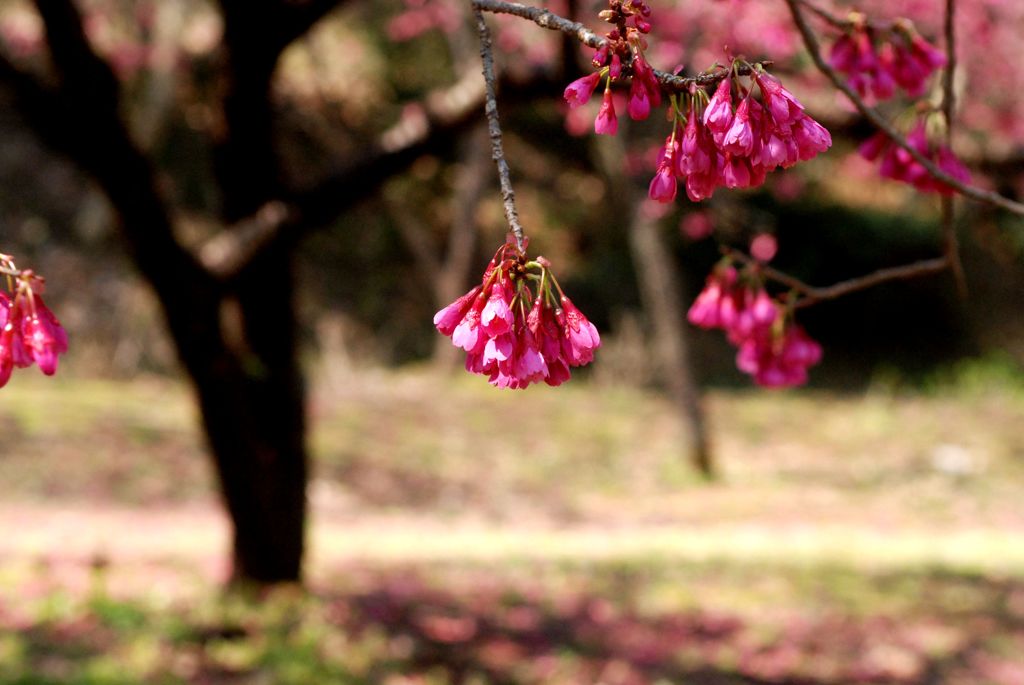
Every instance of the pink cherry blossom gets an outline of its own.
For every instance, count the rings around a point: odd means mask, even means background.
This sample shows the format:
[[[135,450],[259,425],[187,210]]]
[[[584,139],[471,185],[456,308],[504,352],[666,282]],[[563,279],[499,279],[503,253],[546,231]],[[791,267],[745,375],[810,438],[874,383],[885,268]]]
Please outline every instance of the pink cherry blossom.
[[[564,91],[564,98],[571,108],[575,108],[585,104],[589,101],[601,78],[600,72],[595,72],[587,76],[578,79],[569,84]]]
[[[766,73],[762,73],[755,76],[755,80],[761,91],[764,105],[770,114],[776,126],[785,126],[797,118],[804,108],[794,95],[785,88],[777,78]]]
[[[675,175],[671,166],[671,156],[667,160],[662,162],[650,184],[648,193],[650,198],[659,202],[666,203],[673,201],[676,195],[677,189],[677,184]]]
[[[58,363],[58,355],[66,353],[68,348],[68,339],[66,333],[55,316],[45,305],[39,295],[34,295],[34,301],[28,306],[29,311],[22,323],[22,334],[24,349],[45,375],[53,375],[56,371]]]
[[[612,80],[621,78],[622,63],[620,55],[616,53],[611,56],[609,68],[609,76]]]
[[[46,305],[39,294],[43,286],[43,280],[30,270],[18,271],[9,257],[3,256],[3,265],[8,274],[13,297],[0,290],[0,388],[7,384],[15,368],[26,368],[36,363],[44,374],[53,375],[57,370],[60,356],[68,351],[68,336],[58,319]]]
[[[617,134],[618,124],[617,117],[612,97],[612,93],[610,88],[606,88],[604,94],[603,101],[595,121],[595,131],[598,134],[613,135]]]
[[[464,318],[455,328],[452,335],[453,344],[469,353],[481,352],[483,346],[486,342],[486,337],[480,330],[480,313],[485,303],[484,299],[478,295],[473,305],[467,312]]]
[[[434,317],[433,322],[438,331],[447,336],[452,335],[456,326],[461,322],[467,312],[472,305],[474,300],[481,290],[481,286],[477,286],[446,307],[436,313]]]
[[[507,289],[501,286],[491,288],[491,293],[481,313],[480,320],[481,327],[488,336],[493,338],[506,332],[511,329],[515,319],[510,308],[511,296]]]
[[[801,161],[806,161],[830,148],[832,144],[831,133],[820,124],[808,116],[802,113],[796,119],[793,125],[793,139],[796,143],[799,151],[799,157]]]
[[[630,97],[627,110],[629,115],[632,119],[637,121],[647,119],[651,110],[651,104],[646,86],[641,81],[639,78],[634,78],[630,87]]]
[[[870,102],[891,99],[896,93],[897,86],[904,89],[910,97],[919,97],[926,92],[928,78],[946,63],[946,55],[911,30],[910,36],[905,28],[882,30],[858,26],[852,32],[840,36],[832,46],[829,59],[832,66],[848,76],[848,84]]]
[[[634,81],[639,81],[646,91],[650,103],[652,108],[656,108],[660,106],[662,101],[660,84],[653,70],[647,63],[642,54],[637,54],[633,60],[632,64],[634,75]]]
[[[712,133],[723,135],[728,131],[732,123],[733,111],[732,113],[731,80],[726,78],[721,81],[704,112],[703,123]]]
[[[0,292],[0,388],[4,387],[10,379],[14,366],[13,350],[14,328],[10,323],[11,313],[11,302],[5,293]]]
[[[564,294],[561,298],[564,334],[562,347],[565,357],[571,366],[579,366],[590,362],[593,358],[593,351],[599,347],[601,343],[599,334],[596,328],[573,304]],[[555,319],[559,318],[557,309]]]
[[[879,132],[861,144],[858,150],[861,156],[872,161],[880,158],[879,173],[882,177],[906,182],[922,192],[936,192],[942,194],[952,194],[955,189],[933,178],[929,173],[908,151],[892,142],[884,133]],[[922,118],[916,122],[906,137],[908,144],[919,153],[932,161],[953,178],[965,183],[970,182],[970,173],[947,145],[935,145],[929,139],[925,123]]]
[[[750,155],[753,148],[754,134],[750,119],[750,110],[751,94],[741,101],[737,108],[731,125],[724,137],[722,145],[722,150],[738,157],[746,157]]]

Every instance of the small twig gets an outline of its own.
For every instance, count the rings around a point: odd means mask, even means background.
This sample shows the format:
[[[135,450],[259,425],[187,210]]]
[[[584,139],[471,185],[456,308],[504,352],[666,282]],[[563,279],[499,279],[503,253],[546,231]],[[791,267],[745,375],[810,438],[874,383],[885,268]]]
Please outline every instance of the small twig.
[[[941,107],[945,118],[945,137],[948,148],[952,146],[955,106],[954,74],[956,66],[955,31],[955,0],[946,0],[944,24],[947,62],[942,81],[943,90]],[[954,198],[950,195],[943,195],[941,199],[941,217],[944,251],[947,258],[961,297],[966,299],[968,293],[966,279],[959,251],[959,243],[954,222],[955,216]]]
[[[495,74],[492,43],[490,33],[478,4],[474,0],[474,11],[480,42],[480,51],[485,88],[485,110],[492,150],[492,157],[497,166],[500,186],[506,220],[516,240],[517,246],[520,252],[524,252],[524,232],[519,220],[515,205],[514,191],[511,184],[509,167],[504,155],[495,89]]]
[[[826,10],[807,0],[799,0],[807,9],[827,23],[840,30],[845,30],[853,26],[853,22],[849,20],[842,20]]]
[[[949,268],[949,260],[944,256],[919,261],[900,266],[880,269],[866,275],[850,279],[822,288],[813,288],[811,292],[801,299],[795,304],[796,309],[806,307],[822,301],[834,299],[893,280],[903,280],[941,272]]]
[[[802,0],[785,0],[806,47],[816,67],[832,82],[834,86],[846,95],[861,114],[886,135],[897,145],[907,151],[932,177],[953,188],[967,197],[996,206],[1016,214],[1024,216],[1024,204],[1012,200],[996,193],[984,190],[962,182],[946,173],[935,163],[915,148],[876,110],[868,105],[823,58],[817,38],[808,24],[800,6]]]
[[[473,0],[474,10],[500,14],[508,14],[532,21],[543,28],[560,32],[576,39],[582,44],[597,49],[605,45],[606,39],[589,29],[582,23],[569,20],[546,9],[500,0]],[[734,72],[727,67],[692,77],[685,77],[655,69],[654,73],[661,84],[668,90],[679,92],[686,92],[694,85],[714,85]],[[741,75],[750,75],[758,65],[765,67],[773,66],[774,62],[767,60],[747,65],[739,66],[734,73]]]
[[[954,75],[957,64],[955,44],[955,15],[956,9],[955,0],[946,0],[945,5],[944,31],[947,63],[943,75],[943,88],[941,108],[946,120],[946,139],[948,144],[952,139],[953,117],[955,109]]]
[[[859,20],[847,19],[842,19],[821,7],[807,0],[798,0],[801,4],[824,21],[834,27],[844,31],[857,26],[869,27],[878,31],[891,31],[896,26],[897,22],[889,21],[871,21],[858,12],[853,13],[849,16],[857,15]]]
[[[814,287],[790,275],[766,265],[741,251],[730,248],[723,248],[723,253],[732,259],[741,263],[756,265],[761,274],[766,278],[779,283],[803,295],[794,306],[799,309],[827,300],[835,299],[848,294],[894,280],[903,280],[938,273],[950,267],[950,263],[946,256],[927,259],[899,266],[880,269],[863,276],[853,278],[824,287]]]
[[[745,264],[755,265],[759,271],[764,277],[779,283],[803,295],[810,297],[817,289],[792,276],[767,265],[747,254],[739,250],[725,246],[721,246],[720,250],[723,255],[735,261]]]
[[[249,217],[232,225],[230,230],[221,231],[202,244],[194,251],[200,263],[211,273],[221,278],[226,279],[240,270],[253,259],[257,252],[275,236],[280,227],[292,218],[292,212],[282,201],[271,201],[264,205],[255,213]]]

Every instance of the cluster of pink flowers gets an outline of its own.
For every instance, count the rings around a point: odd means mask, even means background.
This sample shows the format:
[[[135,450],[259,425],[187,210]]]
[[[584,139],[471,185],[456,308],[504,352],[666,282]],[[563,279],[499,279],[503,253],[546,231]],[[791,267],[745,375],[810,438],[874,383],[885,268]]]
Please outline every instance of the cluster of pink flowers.
[[[647,62],[643,52],[646,45],[644,37],[651,29],[650,19],[651,11],[645,0],[610,0],[609,9],[601,12],[600,17],[617,27],[607,33],[604,45],[595,52],[592,65],[599,70],[569,84],[564,91],[564,98],[571,108],[587,104],[601,80],[605,79],[604,96],[594,124],[595,132],[599,134],[616,135],[618,128],[618,118],[612,95],[611,84],[627,75],[632,75],[627,112],[633,120],[645,120],[653,109],[660,106],[662,101],[661,86],[653,69]]]
[[[878,132],[861,144],[858,151],[864,158],[870,161],[881,159],[879,170],[881,176],[905,182],[924,192],[934,192],[949,196],[955,193],[954,189],[931,176],[927,170],[911,156],[907,150],[893,143],[884,132]],[[908,143],[915,149],[952,177],[964,183],[970,183],[970,172],[947,145],[930,142],[928,134],[926,121],[922,119],[917,121],[907,137]]]
[[[43,281],[31,271],[18,271],[9,257],[0,254],[0,266],[12,287],[13,297],[0,290],[0,387],[5,386],[11,377],[14,368],[24,368],[36,363],[45,375],[54,375],[58,365],[58,355],[67,352],[68,339],[65,331],[55,316],[46,306],[38,293]]]
[[[850,85],[860,96],[870,100],[885,100],[894,97],[898,85],[910,96],[916,98],[924,94],[930,76],[946,64],[946,55],[922,38],[905,19],[894,23],[888,30],[879,30],[860,22],[833,44],[829,57],[830,65],[848,76]]]
[[[649,187],[649,196],[656,201],[669,202],[676,198],[677,182],[684,182],[688,198],[695,202],[711,197],[718,187],[737,188],[756,187],[763,183],[768,172],[780,167],[786,168],[810,159],[832,146],[831,134],[825,128],[806,114],[802,105],[777,79],[753,65],[750,88],[745,88],[738,77],[723,77],[710,100],[701,88],[681,100],[689,108],[686,116],[673,95],[672,131],[660,151],[656,173]],[[740,102],[734,108],[732,91],[734,84],[740,96]],[[760,101],[754,97],[753,85],[759,87]]]
[[[671,96],[672,131],[661,151],[655,176],[648,192],[652,199],[666,203],[675,199],[678,181],[685,184],[688,197],[695,202],[711,197],[717,187],[738,188],[761,186],[768,172],[810,159],[831,146],[830,132],[806,114],[798,99],[760,66],[745,63],[751,74],[749,88],[743,85],[735,68],[721,71],[717,88],[710,98],[704,88],[694,85],[687,96]],[[613,82],[628,74],[631,78],[627,111],[634,120],[646,119],[662,100],[662,87],[655,72],[644,57],[644,36],[650,29],[650,9],[643,0],[610,0],[610,9],[600,13],[603,19],[617,25],[594,57],[595,72],[570,83],[563,95],[570,108],[586,104],[601,81],[605,79],[604,98],[595,120],[596,133],[614,135],[619,128],[611,87]],[[733,107],[734,85],[740,101]],[[754,98],[754,84],[761,96]]]
[[[481,283],[436,314],[433,321],[439,332],[452,338],[453,344],[467,352],[465,367],[468,371],[488,376],[491,384],[503,388],[519,389],[540,381],[556,387],[570,378],[570,368],[587,364],[593,360],[594,351],[600,346],[600,336],[596,328],[563,293],[550,269],[550,263],[541,256],[530,262],[511,240],[499,249],[484,272]],[[536,282],[537,293],[535,298],[528,281]]]
[[[736,363],[740,370],[752,376],[757,384],[766,387],[786,387],[805,384],[807,380],[807,369],[820,361],[822,354],[821,346],[806,335],[803,329],[793,321],[792,312],[768,294],[756,274],[756,266],[740,275],[728,261],[718,264],[706,281],[706,285],[689,310],[688,319],[693,324],[706,329],[718,328],[726,332],[728,340],[738,348]]]

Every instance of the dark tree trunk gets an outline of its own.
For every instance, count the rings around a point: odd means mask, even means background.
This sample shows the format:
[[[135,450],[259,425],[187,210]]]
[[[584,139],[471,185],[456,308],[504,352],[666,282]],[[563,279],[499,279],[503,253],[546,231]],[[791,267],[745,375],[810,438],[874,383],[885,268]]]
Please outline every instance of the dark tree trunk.
[[[291,273],[282,273],[282,264],[264,257],[250,264],[238,282],[237,293],[221,300],[218,314],[226,353],[221,363],[190,365],[202,413],[203,423],[214,459],[223,497],[233,524],[233,579],[267,583],[300,580],[305,536],[305,489],[309,465],[305,444],[305,391],[297,360]]]
[[[263,257],[250,264],[230,291],[210,280],[187,288],[158,289],[176,347],[193,383],[202,415],[203,426],[220,483],[223,500],[232,521],[232,580],[270,583],[300,580],[304,546],[305,490],[309,463],[305,446],[304,386],[296,358],[296,340],[291,275],[280,261]]]

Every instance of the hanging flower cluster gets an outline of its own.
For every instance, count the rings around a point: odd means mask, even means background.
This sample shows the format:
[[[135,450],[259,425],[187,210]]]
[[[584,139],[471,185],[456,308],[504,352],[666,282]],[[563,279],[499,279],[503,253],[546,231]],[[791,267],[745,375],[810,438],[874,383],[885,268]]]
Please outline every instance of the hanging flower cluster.
[[[705,286],[688,312],[688,319],[693,324],[706,329],[724,329],[730,343],[738,348],[736,363],[740,370],[752,376],[757,385],[774,388],[801,385],[807,382],[807,369],[820,361],[822,354],[821,346],[811,339],[793,319],[792,308],[771,297],[765,290],[756,265],[749,266],[739,273],[727,258],[718,264],[707,279]]]
[[[760,65],[734,60],[731,70],[723,71],[713,96],[695,84],[687,95],[671,95],[669,115],[673,127],[660,154],[656,174],[650,185],[649,196],[656,201],[669,202],[675,199],[678,183],[684,183],[688,197],[694,201],[710,198],[717,187],[741,188],[761,186],[767,173],[778,167],[788,167],[811,158],[832,146],[830,133],[807,115],[800,101]],[[631,75],[627,112],[635,120],[645,119],[662,101],[660,81],[644,55],[645,35],[650,29],[650,7],[642,0],[609,0],[609,9],[602,12],[600,17],[618,26],[606,35],[606,43],[596,52],[593,63],[600,70],[574,81],[565,89],[564,97],[571,108],[587,103],[601,80],[605,80],[604,99],[595,121],[596,133],[614,135],[619,126],[612,96],[612,82]],[[738,74],[741,65],[752,75],[747,86]],[[734,87],[740,102],[734,107],[733,98]],[[755,84],[761,98],[754,96]]]
[[[879,169],[880,176],[909,183],[922,192],[934,192],[949,196],[956,192],[953,188],[935,178],[903,148],[893,143],[884,132],[879,131],[859,146],[860,155],[871,162],[881,158]],[[970,183],[970,173],[948,146],[930,141],[926,119],[919,119],[907,135],[907,142],[915,149],[952,177],[964,183]]]
[[[24,368],[36,363],[45,375],[54,375],[58,365],[58,355],[66,353],[68,342],[67,334],[55,316],[44,304],[40,294],[43,288],[43,279],[30,270],[19,271],[9,255],[0,255],[0,273],[5,276],[10,294],[0,289],[0,387],[5,386],[11,377],[14,368]]]
[[[849,77],[849,84],[863,99],[880,101],[892,98],[898,85],[912,98],[923,96],[931,75],[946,64],[946,55],[919,35],[909,20],[902,19],[883,29],[869,25],[864,15],[853,13],[852,27],[833,44],[829,57],[830,65]]]
[[[571,108],[587,103],[601,80],[605,80],[603,101],[595,121],[595,132],[599,134],[616,135],[618,128],[618,120],[612,96],[612,82],[622,79],[626,75],[632,75],[627,112],[633,120],[645,120],[653,109],[662,104],[661,86],[654,71],[645,58],[646,41],[644,37],[651,29],[650,19],[651,11],[645,0],[609,0],[609,9],[602,11],[598,16],[617,27],[605,34],[606,42],[596,51],[592,63],[598,71],[574,81],[565,89],[564,98]]]
[[[436,314],[433,322],[439,332],[452,338],[453,344],[467,352],[465,367],[468,371],[488,376],[491,384],[503,388],[521,389],[540,381],[556,387],[570,378],[570,367],[582,366],[593,360],[594,350],[600,346],[600,337],[596,328],[563,293],[546,259],[529,260],[511,239],[497,250],[484,272],[481,283]]]
[[[832,142],[829,132],[805,113],[802,105],[791,92],[759,65],[748,65],[751,71],[749,87],[744,85],[734,68],[720,83],[711,97],[701,88],[694,88],[691,94],[671,97],[672,130],[660,151],[656,173],[649,187],[650,199],[668,203],[676,197],[677,183],[684,183],[687,195],[694,202],[710,198],[718,187],[737,188],[761,186],[769,172],[779,167],[788,168],[800,161],[805,161],[828,149]],[[734,108],[732,92],[734,85],[740,99]],[[754,85],[760,93],[760,100],[754,97]]]

